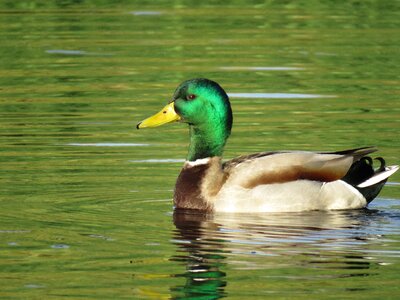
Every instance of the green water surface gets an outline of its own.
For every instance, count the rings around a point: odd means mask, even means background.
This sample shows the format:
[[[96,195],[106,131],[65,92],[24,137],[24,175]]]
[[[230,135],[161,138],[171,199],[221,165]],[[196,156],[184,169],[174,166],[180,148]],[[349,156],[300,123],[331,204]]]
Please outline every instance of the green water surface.
[[[368,210],[287,214],[233,215],[228,214],[206,215],[174,212],[171,201],[174,184],[187,150],[187,128],[182,124],[172,124],[153,130],[135,130],[136,123],[163,108],[180,82],[193,77],[207,77],[220,83],[230,95],[234,114],[233,132],[225,151],[226,158],[259,151],[291,149],[332,151],[371,145],[377,146],[388,164],[400,164],[400,5],[399,1],[234,1],[84,1],[0,1],[0,299],[7,299],[231,299],[400,299],[400,173],[395,174]]]

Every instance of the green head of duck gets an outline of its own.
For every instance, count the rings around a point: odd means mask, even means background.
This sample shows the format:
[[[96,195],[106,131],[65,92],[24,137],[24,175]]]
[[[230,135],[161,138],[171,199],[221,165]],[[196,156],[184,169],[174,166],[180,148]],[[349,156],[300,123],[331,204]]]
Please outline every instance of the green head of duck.
[[[216,82],[206,79],[192,79],[184,82],[177,88],[173,96],[173,100],[158,113],[138,124],[136,128],[154,127],[176,121],[187,123],[190,129],[190,145],[187,160],[192,161],[203,158],[218,156],[222,156],[223,151],[226,141],[230,134],[232,125],[232,113],[229,99],[225,91]]]

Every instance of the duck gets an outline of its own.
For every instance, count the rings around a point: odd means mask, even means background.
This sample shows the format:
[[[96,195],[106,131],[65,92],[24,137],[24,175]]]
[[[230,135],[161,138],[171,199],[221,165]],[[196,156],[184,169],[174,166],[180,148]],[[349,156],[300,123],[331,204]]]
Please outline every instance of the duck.
[[[386,166],[384,158],[377,157],[380,167],[375,167],[372,158],[368,155],[378,150],[371,146],[331,152],[295,151],[268,151],[240,156],[226,161],[222,160],[223,149],[231,132],[233,120],[231,105],[227,93],[217,82],[203,78],[194,78],[183,82],[176,89],[171,100],[161,111],[137,124],[137,129],[152,128],[174,122],[186,123],[189,127],[189,147],[187,156],[176,182],[173,198],[175,209],[193,210],[209,213],[220,212],[229,213],[292,212],[319,210],[339,210],[364,208],[378,195],[388,178],[399,169],[398,165]]]

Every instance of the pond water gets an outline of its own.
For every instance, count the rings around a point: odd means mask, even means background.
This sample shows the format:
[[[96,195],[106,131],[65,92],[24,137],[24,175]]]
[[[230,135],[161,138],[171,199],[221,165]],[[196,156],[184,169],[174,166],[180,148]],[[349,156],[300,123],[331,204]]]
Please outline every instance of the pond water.
[[[206,215],[174,212],[171,199],[173,187],[187,150],[187,128],[181,124],[171,124],[155,130],[135,130],[135,124],[163,107],[180,81],[195,77],[207,77],[220,83],[230,95],[234,114],[233,132],[225,151],[225,158],[253,152],[282,149],[323,150],[332,151],[376,144],[389,164],[399,164],[400,160],[400,5],[398,1],[348,1],[344,4],[328,1],[230,1],[228,5],[215,1],[53,1],[3,1],[0,5],[0,161],[0,299],[95,299],[251,299],[398,299],[400,295],[400,173],[394,174],[377,199],[366,210],[287,214],[237,215],[226,214]]]

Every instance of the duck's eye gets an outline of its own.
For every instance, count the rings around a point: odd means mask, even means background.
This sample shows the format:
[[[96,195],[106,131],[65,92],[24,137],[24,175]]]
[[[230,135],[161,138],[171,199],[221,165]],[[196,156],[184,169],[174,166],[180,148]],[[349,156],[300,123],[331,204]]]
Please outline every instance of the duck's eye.
[[[196,97],[196,95],[192,94],[188,94],[186,97],[187,100],[194,100]]]

